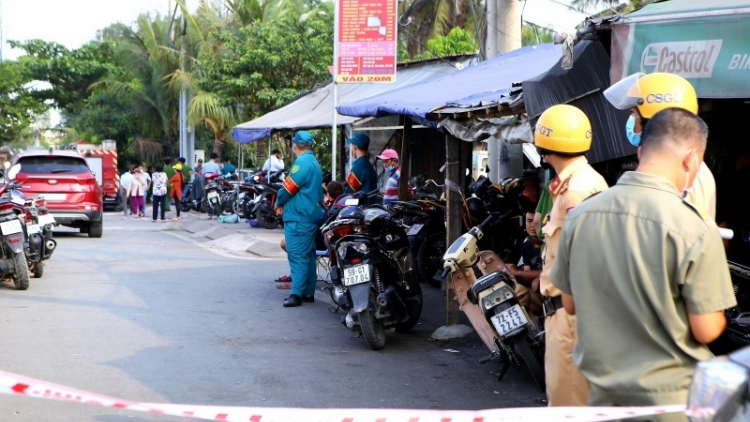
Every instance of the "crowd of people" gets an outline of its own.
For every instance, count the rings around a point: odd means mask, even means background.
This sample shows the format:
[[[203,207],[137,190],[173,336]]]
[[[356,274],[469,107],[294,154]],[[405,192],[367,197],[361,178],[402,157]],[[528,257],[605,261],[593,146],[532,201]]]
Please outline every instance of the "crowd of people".
[[[228,157],[220,162],[218,154],[211,152],[208,162],[204,163],[202,159],[197,160],[196,168],[191,168],[184,157],[178,157],[176,164],[172,157],[165,157],[162,164],[158,164],[154,169],[149,167],[145,171],[141,165],[130,166],[120,177],[119,189],[120,203],[122,204],[124,217],[133,216],[133,219],[146,218],[146,204],[153,203],[151,221],[167,221],[165,212],[172,212],[171,207],[175,207],[175,217],[171,220],[181,220],[181,214],[179,204],[182,198],[183,191],[188,184],[196,180],[201,180],[211,174],[220,174],[224,176],[228,176],[236,173],[236,168]]]
[[[531,309],[543,315],[545,328],[545,359],[547,394],[549,406],[630,406],[686,403],[690,381],[697,362],[712,357],[707,345],[718,338],[727,324],[722,310],[736,305],[724,249],[715,221],[716,188],[710,171],[703,161],[709,128],[698,115],[697,96],[689,82],[679,76],[658,73],[638,76],[611,90],[607,98],[618,108],[631,109],[633,116],[624,129],[638,152],[639,163],[635,171],[625,172],[613,187],[585,160],[594,136],[588,116],[572,105],[556,105],[543,112],[535,126],[534,141],[545,168],[553,169],[555,175],[546,187],[535,209],[530,203],[525,211],[527,238],[522,248],[522,261],[508,267],[515,278],[532,290]],[[292,308],[312,299],[316,277],[315,238],[322,215],[321,169],[311,150],[313,138],[302,130],[293,136],[293,151],[297,157],[277,201],[276,212],[283,216],[291,273],[291,293],[282,306]],[[376,190],[378,177],[368,158],[369,137],[360,133],[347,140],[355,160],[346,178],[345,193]],[[384,198],[385,203],[398,198],[398,153],[388,149],[378,156],[389,173]],[[687,420],[684,414],[659,415],[659,420]],[[653,98],[672,98],[658,103]]]

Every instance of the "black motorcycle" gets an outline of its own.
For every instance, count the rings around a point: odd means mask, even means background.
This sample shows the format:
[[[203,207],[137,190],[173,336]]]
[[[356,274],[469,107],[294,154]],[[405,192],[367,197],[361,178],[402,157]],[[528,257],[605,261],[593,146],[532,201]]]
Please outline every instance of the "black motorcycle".
[[[274,229],[283,223],[282,217],[275,214],[275,204],[278,193],[283,186],[284,174],[282,170],[268,175],[262,182],[253,186],[258,193],[258,197],[255,200],[252,210],[250,210],[250,214],[255,217],[261,227],[268,229]]]
[[[3,177],[3,183],[0,187],[0,277],[5,281],[12,280],[17,290],[26,290],[29,286],[29,265],[26,258],[28,245],[25,221],[18,216],[25,215],[24,205],[26,201],[21,197],[13,196],[16,187],[14,183],[15,177],[20,170],[21,166],[17,164],[11,168],[6,167]]]
[[[417,270],[417,274],[421,280],[426,282],[433,287],[440,288],[442,283],[440,276],[442,269],[442,256],[446,247],[445,211],[446,207],[445,202],[434,199],[422,199],[410,201],[394,201],[388,206],[401,215],[404,223],[408,228],[407,233]]]
[[[332,286],[330,290],[332,300],[346,313],[341,322],[351,330],[360,333],[373,350],[383,349],[386,342],[386,329],[393,328],[398,332],[407,332],[418,322],[423,304],[423,297],[420,285],[413,277],[412,258],[408,239],[398,215],[379,205],[364,209],[360,206],[378,193],[374,191],[366,194],[345,195],[337,199],[336,203],[328,212],[329,217],[321,230],[329,250]]]
[[[48,211],[46,207],[46,199],[41,195],[34,198],[26,199],[24,204],[26,229],[28,238],[27,259],[31,273],[36,278],[42,278],[44,271],[44,261],[50,258],[55,249],[57,244],[53,237],[53,233],[54,227],[58,225],[54,218]]]

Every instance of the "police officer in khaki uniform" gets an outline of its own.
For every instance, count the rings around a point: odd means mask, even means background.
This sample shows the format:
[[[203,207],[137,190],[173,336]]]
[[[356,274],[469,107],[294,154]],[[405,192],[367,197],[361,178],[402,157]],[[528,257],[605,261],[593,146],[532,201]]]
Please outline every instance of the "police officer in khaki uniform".
[[[604,91],[605,97],[616,107],[620,109],[631,109],[631,115],[626,125],[626,132],[629,142],[634,146],[639,147],[641,140],[641,132],[651,118],[661,110],[674,107],[684,109],[696,115],[698,114],[697,94],[693,86],[684,78],[678,75],[657,72],[652,74],[636,73],[626,78]],[[702,161],[698,174],[692,186],[687,192],[686,199],[697,208],[703,217],[715,220],[716,210],[716,187],[715,178],[706,164]]]
[[[542,229],[546,245],[543,255],[543,267],[540,279],[540,289],[544,298],[546,352],[545,356],[546,386],[549,406],[587,406],[590,385],[573,364],[572,353],[577,340],[575,317],[568,314],[562,306],[561,293],[553,284],[550,275],[552,266],[556,258],[561,228],[568,212],[590,196],[609,188],[604,178],[591,167],[584,155],[591,148],[592,130],[588,118],[580,109],[570,105],[554,105],[541,115],[535,128],[534,143],[543,159],[556,170],[557,176],[550,184],[549,191],[553,200],[553,206]]]
[[[591,383],[589,404],[593,406],[642,406],[686,403],[691,379],[697,362],[713,357],[706,344],[715,340],[727,325],[723,310],[736,304],[725,254],[715,223],[701,217],[699,212],[684,199],[683,192],[690,188],[697,176],[704,153],[708,129],[700,118],[681,108],[668,108],[656,114],[645,128],[638,152],[640,162],[636,170],[624,173],[614,187],[585,201],[569,213],[564,225],[551,275],[554,285],[563,291],[564,308],[578,317],[579,342],[573,355],[576,365]],[[659,417],[659,421],[688,421],[683,412]]]

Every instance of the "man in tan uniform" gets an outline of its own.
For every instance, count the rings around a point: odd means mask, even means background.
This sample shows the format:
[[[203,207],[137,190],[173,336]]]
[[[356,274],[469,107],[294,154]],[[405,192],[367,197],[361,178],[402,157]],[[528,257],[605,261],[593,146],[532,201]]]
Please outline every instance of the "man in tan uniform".
[[[682,108],[696,115],[698,114],[697,94],[693,86],[684,78],[678,75],[657,72],[652,74],[636,73],[622,80],[605,91],[604,95],[614,106],[620,109],[630,108],[631,115],[626,127],[626,133],[630,143],[636,147],[640,146],[641,132],[651,118],[658,112],[667,108]],[[687,192],[687,201],[694,205],[704,218],[716,219],[716,187],[715,178],[706,164],[702,162],[697,176],[692,186]]]
[[[568,212],[590,196],[609,188],[604,178],[589,165],[584,155],[590,148],[592,140],[591,126],[587,117],[581,110],[569,105],[557,105],[548,109],[541,115],[535,128],[535,145],[545,161],[555,169],[557,176],[550,184],[549,191],[553,200],[552,209],[542,229],[546,244],[543,255],[543,267],[540,279],[540,290],[546,300],[544,304],[545,320],[545,341],[546,345],[545,360],[547,397],[550,406],[584,406],[588,403],[589,384],[574,365],[572,358],[573,349],[577,341],[575,317],[567,313],[562,307],[561,292],[554,286],[550,277],[551,269],[556,258],[561,228]]]
[[[683,193],[695,181],[705,150],[707,128],[700,118],[681,108],[669,108],[656,114],[645,128],[642,145],[638,151],[640,162],[636,170],[624,174],[614,187],[585,201],[567,216],[559,242],[558,254],[551,273],[554,285],[562,291],[565,310],[578,316],[579,342],[574,351],[575,363],[591,384],[589,404],[593,406],[643,406],[687,403],[689,385],[696,363],[712,356],[706,344],[715,340],[722,332],[726,324],[723,310],[736,304],[725,254],[715,223],[702,217],[693,206],[683,199]],[[658,417],[660,421],[688,421],[683,413]]]

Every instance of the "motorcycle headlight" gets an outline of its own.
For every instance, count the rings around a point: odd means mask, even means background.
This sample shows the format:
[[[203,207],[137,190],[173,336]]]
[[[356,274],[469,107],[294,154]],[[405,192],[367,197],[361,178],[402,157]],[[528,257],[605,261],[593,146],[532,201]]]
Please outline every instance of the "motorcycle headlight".
[[[366,244],[357,242],[341,242],[337,247],[337,253],[339,257],[343,260],[350,261],[356,258],[360,258],[368,252],[368,247]]]
[[[725,357],[719,357],[712,360],[698,363],[691,385],[686,413],[691,422],[709,422],[713,421],[730,422],[747,420],[750,415],[750,404],[748,400],[750,371],[746,368],[733,362]]]
[[[503,285],[490,293],[482,299],[482,305],[485,310],[489,310],[499,305],[508,300],[513,298],[515,294],[513,290],[507,285]]]

